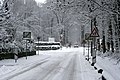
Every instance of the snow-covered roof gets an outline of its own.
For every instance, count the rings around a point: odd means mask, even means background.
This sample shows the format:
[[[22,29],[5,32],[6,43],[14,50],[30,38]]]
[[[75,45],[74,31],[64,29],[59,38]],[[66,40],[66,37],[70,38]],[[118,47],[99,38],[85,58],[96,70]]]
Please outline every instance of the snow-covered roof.
[[[59,42],[55,42],[43,41],[38,41],[40,42],[36,41],[34,42],[37,43],[61,43]]]

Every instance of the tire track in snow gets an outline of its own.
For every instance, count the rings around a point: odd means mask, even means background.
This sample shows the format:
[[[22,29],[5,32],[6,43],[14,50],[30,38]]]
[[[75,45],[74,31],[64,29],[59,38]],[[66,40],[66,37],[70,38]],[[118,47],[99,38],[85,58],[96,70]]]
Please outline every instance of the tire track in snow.
[[[76,79],[74,78],[78,75],[75,74],[77,71],[76,67],[77,69],[76,65],[77,67],[76,63],[77,61],[76,60],[78,59],[76,54],[72,54],[71,57],[70,57],[67,59],[66,59],[57,66],[56,69],[55,69],[48,75],[47,75],[45,79],[42,80],[78,80]]]
[[[82,53],[81,55],[77,54],[72,53],[74,54],[68,59],[67,58],[64,62],[60,62],[62,63],[56,67],[57,68],[52,70],[54,71],[52,71],[43,79],[36,79],[39,80],[89,80],[87,79],[92,80],[97,80],[99,77],[98,73],[93,69],[95,68],[92,68],[90,64],[86,61],[85,60],[83,56],[82,57]]]
[[[77,54],[76,59],[76,66],[75,70],[76,68],[75,72],[76,71],[74,75],[75,76],[74,79],[77,80],[82,80],[81,71],[81,67],[80,62],[81,64],[80,60],[80,56],[81,55]]]
[[[42,80],[46,78],[57,66],[58,65],[65,60],[64,59],[66,59],[66,56],[63,56],[63,58],[62,57],[59,60],[57,56],[55,60],[55,56],[54,59],[49,59],[49,61],[46,62],[47,62],[41,65],[40,65],[36,67],[34,69],[32,69],[17,76],[13,77],[11,80],[26,80],[27,79],[27,80]],[[69,53],[68,56],[69,56]],[[62,58],[62,59],[61,59]],[[30,73],[30,74],[29,73]],[[29,75],[28,74],[29,74]],[[49,79],[48,80],[49,80]]]
[[[50,70],[46,73],[47,74],[43,76],[45,77],[39,78],[36,80],[53,80],[54,76],[58,73],[60,72],[58,71],[62,68],[63,70],[63,68],[59,66],[62,65],[67,59],[69,62],[69,59],[70,61],[73,56],[70,55],[72,54],[68,54],[67,58],[66,56],[64,56],[65,58],[59,62],[58,63],[58,64],[51,68],[52,67],[48,67],[52,69]],[[57,80],[58,80],[58,79],[57,78]]]
[[[66,68],[65,70],[64,68],[64,74],[63,72],[64,75],[62,79],[60,80],[74,80],[75,67],[76,66],[75,63],[76,55],[73,55],[73,56],[70,61]]]
[[[44,63],[49,61],[47,59],[51,58],[49,57],[48,57],[44,59],[43,59],[38,63],[34,65],[29,67],[25,67],[21,68],[21,70],[12,74],[12,73],[8,76],[6,76],[2,78],[0,78],[0,80],[9,80],[15,77],[28,71],[35,68],[36,67],[43,64]]]
[[[52,60],[50,58],[48,61],[44,62],[44,65],[43,63],[34,67],[35,68],[30,68],[30,69],[19,74],[9,77],[8,77],[5,79],[2,80],[10,80],[9,78],[11,78],[11,80],[88,80],[88,79],[91,80],[97,80],[95,79],[91,79],[90,76],[92,76],[89,71],[91,70],[89,63],[87,63],[82,55],[81,53],[81,55],[75,54],[75,52],[72,53],[68,54],[66,58],[66,56],[60,57],[60,59],[56,59],[59,58],[56,56],[57,58]],[[31,75],[29,75],[24,76],[24,75],[28,73],[29,73],[32,72]],[[22,77],[23,75],[24,77]]]

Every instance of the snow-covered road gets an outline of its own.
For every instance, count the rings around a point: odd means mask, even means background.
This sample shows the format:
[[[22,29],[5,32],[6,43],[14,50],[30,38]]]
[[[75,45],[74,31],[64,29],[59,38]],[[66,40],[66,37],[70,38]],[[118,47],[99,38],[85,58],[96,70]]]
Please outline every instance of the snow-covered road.
[[[34,61],[28,62],[27,62],[19,64],[19,60],[18,59],[18,64],[13,66],[15,66],[19,67],[10,72],[4,75],[0,76],[0,80],[99,80],[97,79],[101,76],[96,72],[93,67],[92,68],[88,62],[87,62],[82,54],[82,51],[79,50],[79,48],[77,49],[68,49],[68,51],[64,50],[50,51],[39,51],[39,55],[33,56],[34,58],[30,58]],[[37,57],[36,60],[34,60],[36,58],[34,57]]]

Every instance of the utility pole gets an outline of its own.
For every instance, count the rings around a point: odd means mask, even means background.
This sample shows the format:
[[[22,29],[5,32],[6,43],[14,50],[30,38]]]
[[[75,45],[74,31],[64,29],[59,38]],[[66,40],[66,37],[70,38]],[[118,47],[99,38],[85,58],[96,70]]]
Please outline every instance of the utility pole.
[[[93,54],[93,41],[91,41],[91,57]],[[93,26],[92,28],[93,24],[92,26],[93,21],[91,17],[91,32],[92,34]]]
[[[90,14],[94,8],[94,6],[93,7],[94,3],[92,1],[88,0],[90,4],[88,6]],[[91,26],[91,34],[93,29],[93,22],[95,21],[93,19],[92,14],[90,19],[90,26]],[[91,45],[91,56],[93,56],[93,40],[92,40],[90,45]],[[93,39],[93,38],[92,39]]]

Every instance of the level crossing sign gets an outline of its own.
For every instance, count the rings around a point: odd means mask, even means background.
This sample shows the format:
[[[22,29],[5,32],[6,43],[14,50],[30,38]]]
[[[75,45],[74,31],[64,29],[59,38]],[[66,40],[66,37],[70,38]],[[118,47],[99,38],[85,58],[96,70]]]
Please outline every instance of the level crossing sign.
[[[97,27],[94,27],[90,35],[90,37],[99,37],[99,35]]]

